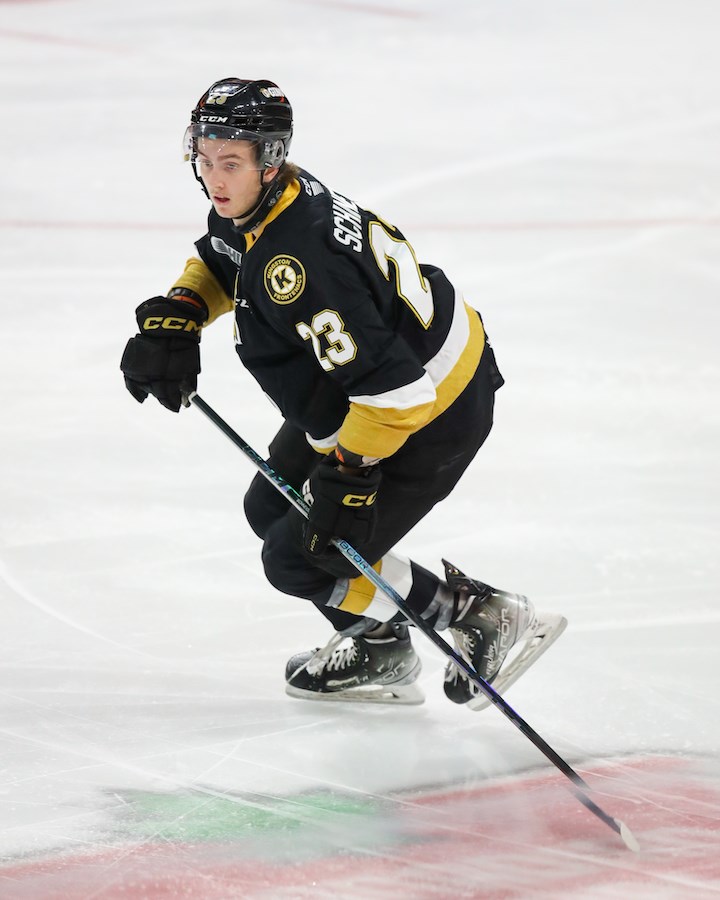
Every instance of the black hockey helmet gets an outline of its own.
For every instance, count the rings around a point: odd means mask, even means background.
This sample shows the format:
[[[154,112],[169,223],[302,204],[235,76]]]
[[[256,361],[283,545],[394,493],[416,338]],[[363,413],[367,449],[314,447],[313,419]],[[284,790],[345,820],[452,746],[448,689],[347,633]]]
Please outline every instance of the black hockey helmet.
[[[250,80],[228,77],[215,82],[202,96],[191,114],[191,123],[186,130],[184,141],[184,154],[186,161],[194,162],[197,155],[197,142],[199,138],[250,141],[258,145],[258,171],[280,166],[286,160],[292,137],[293,129],[292,106],[282,91],[274,82],[267,80]]]

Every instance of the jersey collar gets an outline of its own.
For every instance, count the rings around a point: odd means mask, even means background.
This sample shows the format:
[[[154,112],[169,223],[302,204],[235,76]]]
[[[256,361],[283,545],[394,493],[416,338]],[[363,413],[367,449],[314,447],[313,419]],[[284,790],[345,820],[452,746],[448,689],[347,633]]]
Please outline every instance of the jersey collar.
[[[256,228],[244,235],[246,243],[246,253],[250,250],[261,236],[266,227],[294,202],[300,192],[300,184],[297,179],[293,179],[287,186],[283,192],[280,198],[268,214]]]

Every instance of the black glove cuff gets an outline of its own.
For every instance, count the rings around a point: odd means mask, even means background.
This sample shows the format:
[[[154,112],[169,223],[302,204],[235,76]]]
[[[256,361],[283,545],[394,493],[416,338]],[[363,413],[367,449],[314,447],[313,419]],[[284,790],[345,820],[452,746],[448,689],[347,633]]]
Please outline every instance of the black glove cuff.
[[[177,301],[187,302],[201,310],[205,315],[205,322],[209,314],[207,306],[202,297],[193,290],[183,287],[176,287],[168,291],[167,298]]]
[[[342,465],[352,468],[362,469],[375,467],[379,464],[380,458],[367,456],[350,451],[338,444],[335,450],[335,456]]]
[[[354,472],[343,471],[338,467],[347,465],[339,461],[335,455],[331,453],[321,461],[316,470],[316,476],[323,484],[336,486],[339,490],[345,487],[358,490],[370,494],[378,489],[381,479],[381,470],[379,465],[366,466]]]

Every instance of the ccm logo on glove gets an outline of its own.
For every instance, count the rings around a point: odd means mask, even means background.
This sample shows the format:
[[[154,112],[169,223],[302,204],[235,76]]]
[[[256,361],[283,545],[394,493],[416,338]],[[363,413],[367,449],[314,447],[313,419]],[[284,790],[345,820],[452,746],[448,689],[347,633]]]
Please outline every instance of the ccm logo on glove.
[[[374,534],[376,513],[375,506],[381,475],[379,466],[370,466],[356,474],[341,470],[339,462],[334,452],[320,462],[303,487],[303,493],[310,509],[304,532],[304,548],[311,556],[324,554],[333,538],[341,538],[354,546],[367,544]]]
[[[187,319],[169,316],[164,318],[160,316],[147,317],[140,326],[142,331],[147,331],[159,329],[174,331],[195,332],[200,333],[202,329],[202,325],[198,322],[192,319]]]
[[[355,507],[364,506],[372,506],[376,500],[377,492],[375,492],[370,495],[348,494],[343,498],[342,503],[345,506]]]

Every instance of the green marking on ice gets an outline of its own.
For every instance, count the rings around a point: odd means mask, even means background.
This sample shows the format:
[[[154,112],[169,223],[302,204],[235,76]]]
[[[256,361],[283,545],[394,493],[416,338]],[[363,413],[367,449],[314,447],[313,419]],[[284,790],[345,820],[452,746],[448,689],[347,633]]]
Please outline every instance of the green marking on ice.
[[[121,831],[126,835],[192,842],[245,839],[264,836],[269,832],[288,835],[311,824],[315,828],[344,830],[346,824],[361,817],[368,819],[374,817],[378,810],[378,802],[323,792],[282,798],[253,794],[210,796],[202,791],[167,793],[125,791],[115,794],[127,804],[120,815]]]

